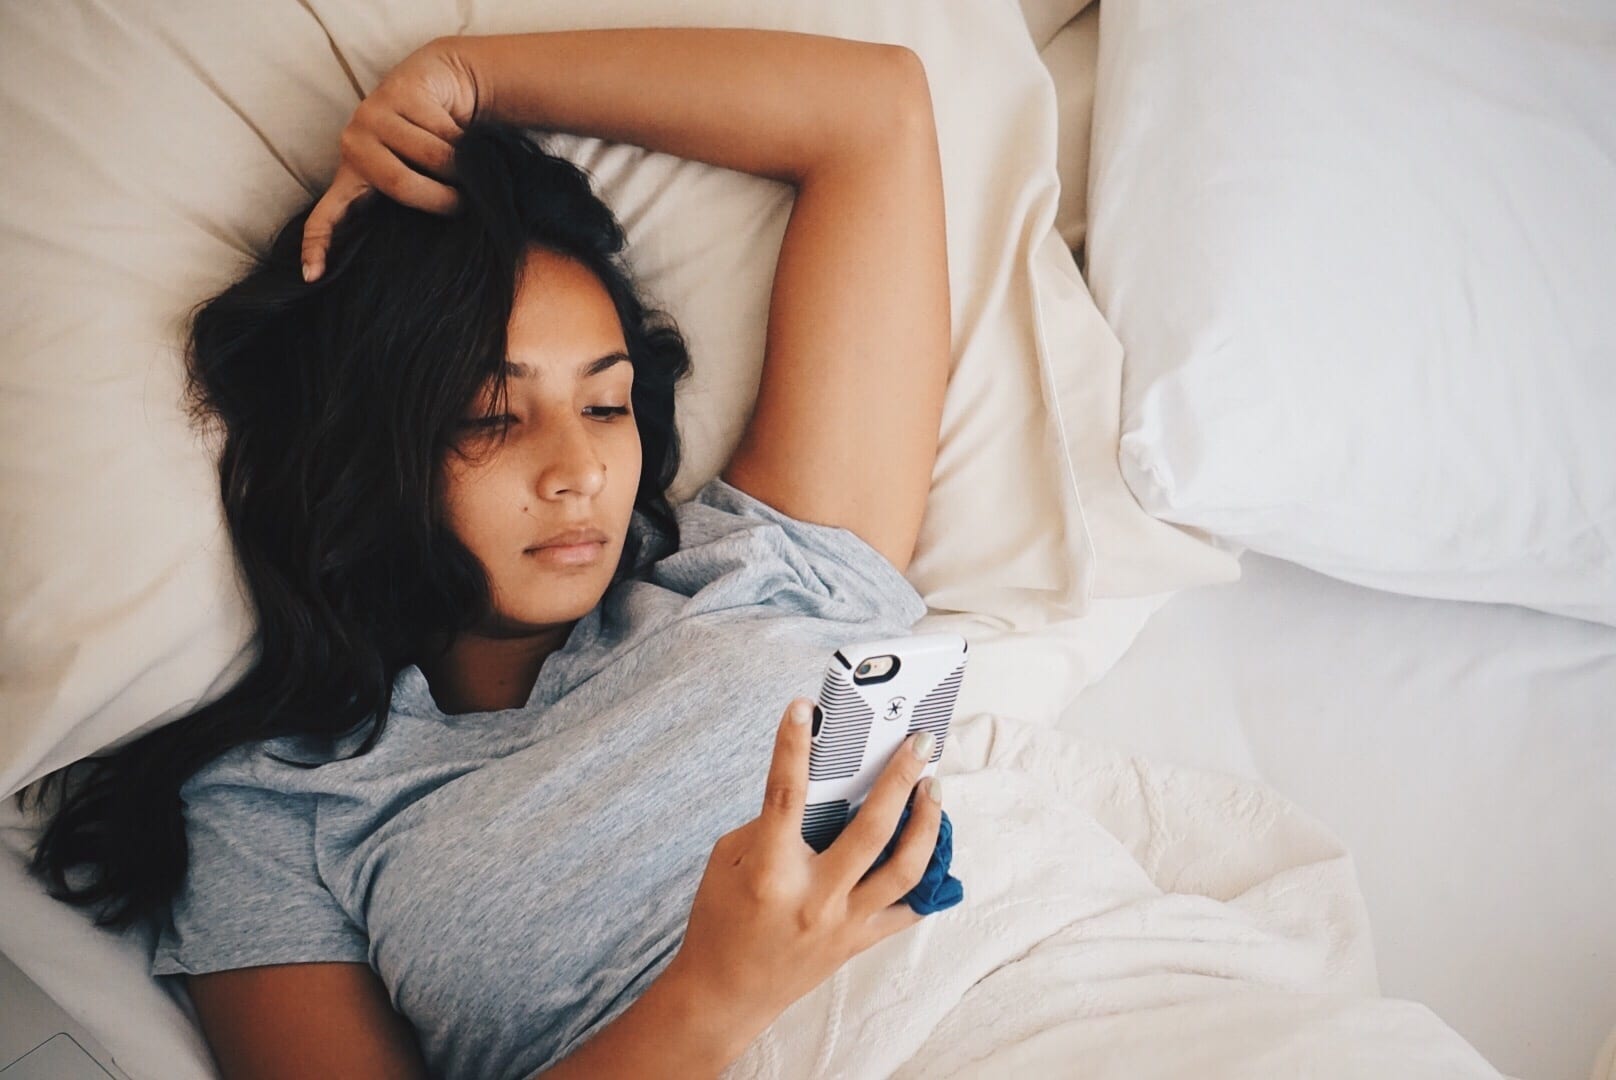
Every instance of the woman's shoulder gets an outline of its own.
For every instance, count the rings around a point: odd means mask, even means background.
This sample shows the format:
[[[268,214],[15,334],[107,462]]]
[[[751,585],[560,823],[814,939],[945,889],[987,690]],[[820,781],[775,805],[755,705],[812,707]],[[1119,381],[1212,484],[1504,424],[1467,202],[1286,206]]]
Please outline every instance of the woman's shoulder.
[[[689,545],[691,530],[698,536],[716,527],[723,531],[733,529],[736,523],[777,524],[785,515],[718,477],[714,477],[699,487],[687,500],[676,504],[675,511],[681,530],[681,548]]]
[[[701,486],[689,499],[675,507],[681,533],[679,546],[681,551],[724,536],[746,534],[771,542],[782,536],[796,547],[848,549],[878,553],[854,533],[842,527],[818,524],[797,518],[719,477],[714,477]]]
[[[768,606],[840,621],[864,621],[876,616],[910,625],[926,613],[926,606],[908,580],[882,555],[849,529],[799,520],[716,476],[675,508],[680,533],[678,550],[658,562],[652,573],[652,582],[688,597],[705,596],[723,606]]]

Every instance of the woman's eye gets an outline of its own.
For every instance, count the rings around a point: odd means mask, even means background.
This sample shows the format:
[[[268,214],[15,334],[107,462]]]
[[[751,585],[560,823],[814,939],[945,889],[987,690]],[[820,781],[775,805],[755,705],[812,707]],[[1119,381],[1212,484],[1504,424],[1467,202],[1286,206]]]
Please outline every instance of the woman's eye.
[[[459,423],[460,428],[473,434],[497,433],[505,430],[519,420],[513,414],[500,414],[493,416],[481,416],[462,419]],[[630,410],[628,406],[589,406],[583,411],[592,418],[603,421],[609,421],[629,414]]]

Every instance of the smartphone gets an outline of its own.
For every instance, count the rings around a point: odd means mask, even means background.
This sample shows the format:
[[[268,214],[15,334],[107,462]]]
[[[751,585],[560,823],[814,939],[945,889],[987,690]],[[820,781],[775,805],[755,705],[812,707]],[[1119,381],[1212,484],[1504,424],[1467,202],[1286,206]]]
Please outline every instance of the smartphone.
[[[813,713],[812,738],[802,834],[807,844],[821,852],[832,843],[861,804],[878,776],[908,735],[924,730],[935,735],[935,747],[920,776],[932,776],[943,751],[967,664],[968,642],[959,634],[929,634],[866,642],[836,649],[828,664]]]

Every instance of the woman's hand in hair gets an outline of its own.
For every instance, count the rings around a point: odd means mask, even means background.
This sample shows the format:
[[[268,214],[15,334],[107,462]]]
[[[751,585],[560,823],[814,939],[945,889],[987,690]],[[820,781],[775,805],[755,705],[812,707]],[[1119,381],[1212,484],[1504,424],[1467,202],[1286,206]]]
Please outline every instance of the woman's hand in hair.
[[[911,751],[912,737],[895,752],[854,817],[830,846],[819,854],[803,840],[802,831],[811,738],[811,723],[792,718],[811,714],[813,703],[799,698],[789,709],[779,728],[760,816],[717,840],[692,905],[685,937],[666,974],[712,1015],[739,1027],[734,1034],[741,1049],[792,1003],[818,985],[854,955],[922,920],[901,898],[920,881],[936,845],[941,819],[940,801],[915,787],[926,762]],[[910,817],[888,860],[872,872],[870,868],[893,835],[911,791],[915,793]]]
[[[459,212],[460,194],[447,182],[455,179],[454,146],[477,113],[478,90],[470,68],[457,55],[451,38],[438,38],[416,50],[386,74],[378,87],[360,103],[340,135],[341,159],[332,184],[311,211],[303,231],[302,260],[306,282],[321,276],[333,229],[353,204],[378,190],[400,203],[430,212],[449,215]]]

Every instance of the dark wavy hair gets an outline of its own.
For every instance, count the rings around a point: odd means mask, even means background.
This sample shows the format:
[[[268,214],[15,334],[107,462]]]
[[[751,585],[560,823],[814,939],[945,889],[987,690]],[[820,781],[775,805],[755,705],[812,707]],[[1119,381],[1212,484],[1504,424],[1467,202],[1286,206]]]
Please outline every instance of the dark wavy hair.
[[[686,342],[670,317],[646,304],[623,257],[626,234],[583,170],[545,150],[533,132],[481,121],[466,129],[455,149],[461,212],[447,217],[409,208],[379,193],[351,208],[335,229],[323,277],[306,285],[300,274],[300,242],[312,203],[289,220],[241,279],[190,310],[185,398],[193,421],[224,432],[217,473],[223,510],[256,619],[251,666],[223,696],[113,751],[61,769],[18,796],[49,811],[30,866],[56,898],[94,910],[98,924],[122,927],[163,913],[184,880],[188,855],[179,789],[198,769],[237,745],[291,734],[335,738],[365,730],[358,754],[371,749],[387,721],[396,674],[473,625],[490,608],[491,590],[483,566],[446,526],[438,468],[453,445],[457,425],[484,387],[493,386],[489,416],[501,409],[506,337],[523,259],[532,244],[572,257],[596,274],[617,308],[633,370],[632,400],[643,456],[635,519],[613,582],[636,575],[679,545],[677,524],[666,492],[680,464],[673,391],[690,366]]]

